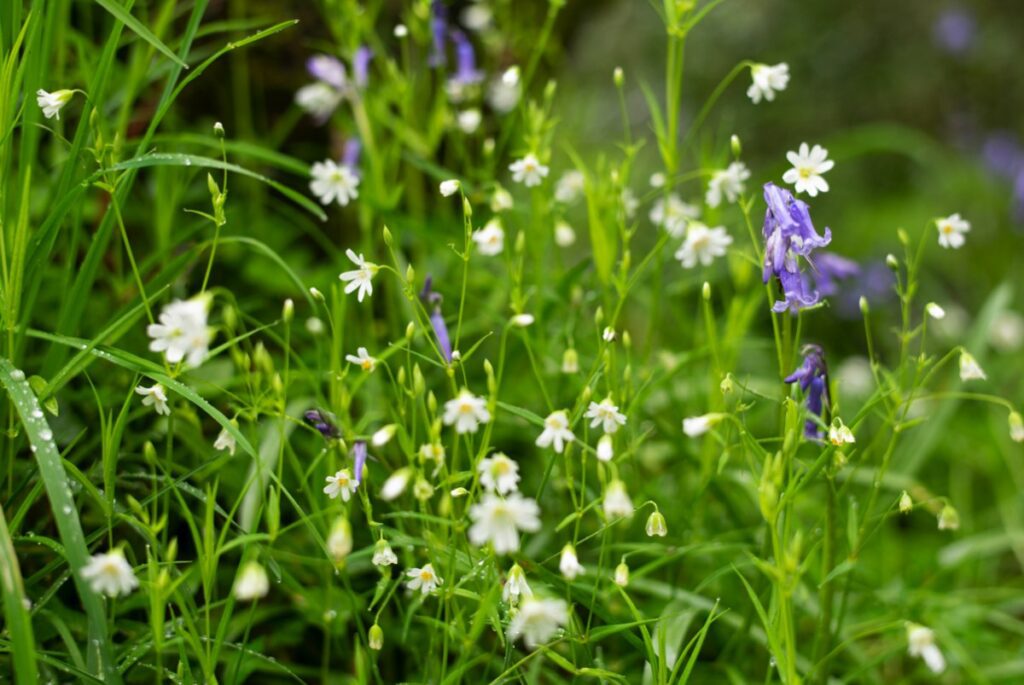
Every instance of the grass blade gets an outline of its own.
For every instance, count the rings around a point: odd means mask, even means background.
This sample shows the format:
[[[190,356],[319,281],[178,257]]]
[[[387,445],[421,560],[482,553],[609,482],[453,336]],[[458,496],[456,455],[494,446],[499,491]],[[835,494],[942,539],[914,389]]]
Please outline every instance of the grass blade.
[[[128,11],[113,0],[94,0],[98,4],[142,39],[149,43],[160,52],[180,66],[187,69],[188,65],[181,59],[144,25],[132,16]]]

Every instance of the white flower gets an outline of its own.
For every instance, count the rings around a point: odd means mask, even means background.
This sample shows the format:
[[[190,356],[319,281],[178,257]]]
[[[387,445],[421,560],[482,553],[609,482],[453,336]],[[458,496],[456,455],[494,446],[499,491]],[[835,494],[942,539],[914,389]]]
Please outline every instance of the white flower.
[[[404,38],[408,36],[408,28],[404,24],[398,23],[400,24],[396,24],[393,30],[393,35],[397,38]]]
[[[618,479],[614,479],[607,487],[604,495],[603,504],[604,512],[607,518],[627,517],[633,514],[634,508],[631,500],[626,490],[624,483]]]
[[[328,159],[321,162],[314,163],[311,168],[311,176],[310,189],[323,205],[328,205],[335,200],[342,206],[346,206],[352,200],[358,198],[358,188],[360,181],[358,174],[346,164],[337,164],[332,160]]]
[[[521,313],[514,316],[509,320],[511,324],[517,327],[524,328],[530,326],[535,322],[535,318],[532,314],[526,313]]]
[[[243,566],[233,586],[233,595],[237,601],[250,601],[264,597],[269,591],[269,579],[264,568],[257,561],[250,561]]]
[[[444,461],[446,454],[444,446],[438,443],[427,443],[420,446],[419,454],[422,460],[432,460],[440,464]]]
[[[530,598],[525,600],[510,622],[508,628],[508,637],[510,641],[514,641],[521,637],[527,647],[531,649],[550,640],[563,625],[569,622],[568,607],[565,601],[557,599]]]
[[[463,9],[460,15],[461,22],[467,29],[478,32],[488,28],[492,24],[493,15],[492,10],[483,2],[478,4],[472,4]]]
[[[566,411],[560,410],[551,413],[544,421],[544,429],[534,443],[543,449],[552,445],[557,453],[562,453],[566,444],[571,442],[576,438],[569,427],[569,420]]]
[[[500,555],[519,550],[520,545],[519,531],[534,532],[540,529],[539,508],[534,499],[524,498],[518,492],[511,494],[506,500],[492,493],[485,494],[480,503],[470,506],[469,515],[473,523],[468,532],[469,539],[474,545],[483,546],[489,541],[492,545],[495,553]]]
[[[625,217],[630,220],[634,217],[636,212],[639,207],[640,203],[635,194],[630,188],[623,188],[620,198],[625,216]]]
[[[613,440],[611,434],[605,434],[599,439],[596,451],[597,457],[601,462],[610,462],[614,455]]]
[[[359,484],[347,469],[340,469],[335,475],[326,477],[327,484],[322,491],[332,499],[336,499],[339,495],[344,502],[348,502],[353,494],[356,490]]]
[[[485,398],[475,396],[467,389],[463,389],[455,398],[446,402],[444,408],[443,421],[445,425],[454,425],[457,433],[475,433],[478,429],[480,423],[488,423],[492,417],[486,406]]]
[[[610,327],[605,327],[602,332],[602,338],[605,342],[612,343],[616,338],[616,333],[614,328]]]
[[[219,433],[213,445],[216,450],[221,451],[227,451],[232,457],[235,453],[236,449],[236,439],[225,427]]]
[[[660,188],[664,187],[667,180],[665,174],[661,172],[655,172],[650,176],[649,181],[650,186],[654,188]]]
[[[340,563],[351,553],[353,546],[353,541],[351,525],[346,517],[339,517],[332,527],[326,542],[327,549],[332,559],[336,563]]]
[[[149,347],[151,351],[164,353],[167,361],[173,365],[185,360],[189,366],[196,367],[202,364],[208,354],[212,333],[207,324],[207,318],[211,298],[205,294],[186,300],[175,300],[164,307],[158,318],[158,323],[148,324],[146,331],[151,340]]]
[[[726,169],[718,170],[713,173],[708,185],[708,189],[705,196],[705,200],[709,207],[713,208],[719,206],[724,198],[731,203],[736,202],[739,196],[745,189],[745,181],[750,178],[751,173],[744,163],[739,161],[733,161]]]
[[[61,109],[71,100],[74,95],[74,91],[66,89],[62,89],[51,93],[39,88],[36,93],[37,97],[37,104],[41,109],[46,119],[55,118],[59,120],[59,114]]]
[[[614,574],[614,581],[618,586],[623,587],[628,586],[629,580],[629,568],[623,559],[615,569]]]
[[[723,226],[711,228],[700,222],[691,222],[687,229],[685,241],[675,254],[675,258],[679,260],[683,268],[693,268],[698,262],[704,266],[710,265],[716,257],[725,256],[728,246],[734,241]]]
[[[938,239],[941,247],[957,249],[963,245],[965,241],[964,234],[970,231],[971,226],[969,222],[961,218],[958,212],[947,217],[936,220],[936,224],[939,234]]]
[[[432,564],[428,563],[421,568],[411,568],[406,571],[406,575],[412,579],[407,582],[406,587],[411,590],[420,590],[422,595],[426,595],[433,591],[438,586],[443,584],[443,580],[435,572]]]
[[[513,604],[517,603],[520,598],[526,598],[531,597],[533,593],[526,580],[525,575],[522,569],[518,564],[514,564],[509,571],[507,578],[502,590],[502,597],[504,602]]]
[[[457,123],[460,130],[467,135],[474,133],[479,127],[482,122],[482,115],[479,109],[471,108],[459,112],[457,116]]]
[[[160,384],[156,384],[147,389],[140,385],[135,388],[136,393],[143,396],[142,404],[145,406],[153,406],[158,415],[169,415],[171,412],[167,402],[167,398],[164,387]]]
[[[789,151],[785,157],[794,166],[783,174],[783,182],[793,184],[797,193],[807,192],[809,196],[814,197],[820,192],[824,193],[829,190],[829,185],[821,175],[833,168],[835,162],[827,159],[828,154],[827,150],[819,145],[815,145],[811,149],[805,141],[799,147],[798,152]]]
[[[407,486],[412,474],[411,470],[407,468],[402,468],[391,474],[381,487],[380,496],[382,500],[389,501],[394,500],[404,492]]]
[[[666,197],[660,198],[655,204],[649,214],[649,218],[653,224],[664,229],[672,237],[679,238],[683,236],[688,222],[700,216],[700,207],[684,202],[678,195],[673,193]]]
[[[322,334],[325,329],[323,322],[319,317],[309,317],[305,322],[305,329],[312,335],[317,336]]]
[[[993,346],[1002,352],[1016,352],[1024,343],[1024,318],[1016,312],[1004,310],[995,317],[989,331],[989,339]]]
[[[585,180],[582,172],[574,169],[563,174],[560,178],[556,186],[555,193],[555,199],[559,202],[565,204],[573,204],[578,200],[584,191],[584,184]]]
[[[500,254],[503,249],[505,233],[503,229],[501,220],[497,218],[493,218],[487,222],[483,228],[473,233],[472,238],[476,244],[479,252],[486,256],[494,256]]]
[[[295,93],[295,102],[303,110],[321,122],[329,117],[341,101],[343,95],[341,91],[322,81],[318,81],[302,87]]]
[[[460,190],[461,184],[459,180],[455,179],[448,179],[440,183],[439,190],[441,195],[445,197],[450,197]]]
[[[593,419],[590,425],[592,428],[601,425],[605,433],[615,433],[621,425],[625,425],[626,421],[626,416],[619,411],[617,406],[612,401],[611,397],[607,397],[599,403],[591,401],[584,418]]]
[[[667,534],[667,525],[664,515],[656,509],[649,517],[645,525],[645,532],[650,537],[658,536],[659,537],[665,537]]]
[[[935,643],[934,632],[928,628],[908,621],[907,626],[908,652],[911,657],[921,658],[933,673],[940,674],[946,669],[946,663],[943,655]]]
[[[960,377],[962,381],[975,380],[983,380],[987,378],[985,373],[972,355],[965,350],[960,353],[959,366]]]
[[[94,554],[81,570],[81,575],[88,583],[91,591],[111,597],[130,594],[139,584],[131,566],[126,559],[121,549],[115,548],[106,553]]]
[[[521,98],[522,86],[517,77],[513,79],[507,77],[516,66],[505,72],[502,77],[491,80],[488,86],[487,95],[487,102],[492,109],[500,114],[508,113],[515,108]]]
[[[374,371],[377,363],[376,359],[368,354],[367,348],[363,347],[358,347],[356,355],[346,355],[346,360],[361,367],[363,371],[370,372]]]
[[[346,249],[346,255],[358,268],[354,270],[343,272],[339,275],[340,280],[348,282],[343,291],[348,294],[358,289],[357,300],[362,303],[364,296],[373,294],[372,280],[380,268],[376,265],[365,260],[362,254],[356,254],[350,249]]]
[[[720,421],[723,415],[716,413],[711,413],[700,416],[684,418],[683,423],[683,432],[689,437],[697,437],[705,433],[719,421]]]
[[[514,86],[520,84],[521,71],[518,65],[513,65],[501,74],[501,81],[508,86]]]
[[[747,92],[748,97],[757,105],[763,98],[768,101],[773,101],[776,92],[784,91],[787,86],[789,79],[789,72],[787,63],[780,63],[773,66],[762,64],[753,65],[751,69],[752,83]]]
[[[555,223],[554,230],[554,238],[556,245],[563,248],[568,247],[574,244],[576,240],[576,233],[572,226],[563,220],[559,220]]]
[[[539,186],[549,172],[548,167],[540,163],[538,159],[533,153],[529,153],[524,157],[512,163],[508,168],[513,174],[513,180],[518,183],[522,183],[529,187]]]
[[[940,512],[937,518],[938,530],[958,530],[960,526],[960,521],[958,512],[953,506],[947,503]]]
[[[512,195],[505,189],[499,186],[493,191],[490,202],[490,207],[493,212],[498,213],[512,209],[514,205],[514,201]]]
[[[517,489],[520,478],[518,471],[518,464],[506,455],[499,452],[490,457],[481,460],[477,468],[480,478],[480,483],[489,491],[504,495]]]
[[[396,555],[386,540],[382,538],[376,543],[372,559],[372,563],[377,566],[384,567],[396,564],[398,560]]]
[[[829,440],[833,445],[838,446],[845,444],[853,444],[856,442],[855,437],[849,427],[845,426],[837,418],[837,422],[829,427],[828,436]]]
[[[574,546],[568,542],[562,549],[560,558],[559,567],[560,571],[564,577],[571,581],[581,574],[585,573],[584,567],[579,563]]]
[[[927,314],[936,320],[940,320],[944,318],[946,314],[944,309],[939,305],[933,302],[931,302],[926,305],[925,310]]]

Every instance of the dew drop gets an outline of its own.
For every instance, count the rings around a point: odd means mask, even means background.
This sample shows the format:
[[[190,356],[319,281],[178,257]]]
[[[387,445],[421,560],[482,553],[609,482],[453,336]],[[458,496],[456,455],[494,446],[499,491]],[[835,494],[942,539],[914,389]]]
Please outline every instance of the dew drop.
[[[24,381],[26,377],[23,371],[19,369],[14,369],[10,375],[12,379],[18,382]]]

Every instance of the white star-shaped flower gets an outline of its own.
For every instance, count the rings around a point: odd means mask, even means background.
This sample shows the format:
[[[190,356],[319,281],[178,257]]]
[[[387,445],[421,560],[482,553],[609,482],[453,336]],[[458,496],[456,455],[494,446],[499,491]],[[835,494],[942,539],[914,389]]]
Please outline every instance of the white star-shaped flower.
[[[827,150],[819,145],[815,145],[811,149],[805,141],[799,147],[798,152],[790,151],[786,153],[787,160],[794,166],[783,174],[784,182],[793,184],[797,193],[807,192],[809,196],[815,197],[819,192],[823,193],[829,191],[829,185],[821,175],[834,168],[834,161],[827,159],[828,155]]]
[[[357,267],[357,269],[344,272],[339,275],[340,280],[348,282],[343,291],[348,294],[358,289],[357,300],[362,303],[364,296],[373,294],[372,280],[380,268],[376,265],[365,260],[362,254],[356,254],[350,249],[346,249],[346,255]]]
[[[568,607],[565,601],[559,599],[535,598],[531,597],[526,599],[509,623],[507,635],[511,643],[522,637],[527,648],[532,649],[550,640],[560,628],[569,622]]]
[[[545,448],[553,445],[556,453],[562,453],[566,444],[570,443],[576,438],[569,427],[569,420],[566,411],[560,410],[551,413],[544,421],[544,429],[534,444],[540,447]]]
[[[497,218],[492,218],[483,228],[473,233],[472,238],[481,254],[487,256],[494,256],[500,254],[503,249],[505,234],[502,225],[501,220]]]
[[[314,163],[311,168],[311,177],[310,188],[324,206],[336,200],[340,206],[346,206],[352,200],[358,198],[358,187],[361,181],[358,175],[352,168],[345,164],[338,164],[329,159],[322,162]]]
[[[775,93],[783,90],[787,87],[789,79],[789,71],[787,63],[780,63],[775,65],[757,64],[751,67],[752,84],[747,91],[748,96],[756,105],[763,99],[770,102],[774,99]]]
[[[504,554],[518,550],[520,545],[519,531],[534,532],[540,529],[539,508],[534,499],[524,498],[517,492],[512,494],[506,499],[492,493],[485,494],[480,503],[470,506],[469,515],[473,523],[468,532],[469,539],[477,547],[490,542],[496,554]]]
[[[709,207],[718,207],[724,199],[731,203],[736,202],[740,195],[745,189],[745,181],[750,178],[751,173],[744,163],[739,161],[733,161],[727,168],[717,170],[713,173],[708,185],[708,189],[705,196],[705,200]]]
[[[406,587],[411,590],[420,590],[422,595],[427,595],[443,583],[443,579],[438,576],[434,570],[433,565],[429,563],[420,568],[412,568],[406,571],[406,575],[411,579],[407,582]]]
[[[938,232],[938,239],[941,247],[957,249],[963,245],[965,241],[964,234],[970,231],[971,226],[969,222],[961,218],[958,212],[947,217],[936,220]]]
[[[704,266],[710,265],[716,257],[724,256],[728,246],[734,241],[722,226],[711,228],[700,222],[691,222],[687,230],[685,241],[675,254],[675,258],[679,260],[684,268],[693,268],[698,262]]]
[[[684,202],[678,195],[673,193],[658,200],[650,211],[649,218],[653,224],[662,228],[671,236],[677,238],[682,237],[686,229],[688,222],[699,217],[701,209],[695,205]]]
[[[140,584],[133,570],[120,549],[115,548],[108,552],[94,555],[90,559],[81,569],[82,576],[88,583],[91,591],[111,597],[128,594]]]
[[[621,413],[610,397],[599,402],[591,402],[585,414],[585,418],[592,419],[591,428],[601,425],[605,433],[615,433],[621,425],[625,425],[626,421],[626,416]]]
[[[446,402],[442,419],[445,425],[454,425],[457,433],[476,433],[479,424],[489,422],[491,417],[486,405],[486,399],[474,395],[464,388],[455,398]]]
[[[51,93],[39,88],[36,93],[38,105],[47,119],[54,118],[59,119],[60,110],[73,98],[74,91],[66,89],[62,89]]]
[[[167,402],[168,400],[164,387],[160,384],[156,384],[148,388],[146,388],[140,385],[135,388],[135,392],[143,397],[142,402],[143,406],[153,406],[154,410],[160,415],[169,415],[171,412]]]
[[[165,306],[158,317],[158,322],[147,325],[146,333],[152,340],[148,348],[155,352],[163,352],[167,361],[173,365],[185,360],[190,367],[199,367],[208,355],[212,332],[207,323],[208,312],[211,300],[206,294],[186,300],[176,300]]]
[[[358,347],[356,355],[346,355],[346,360],[351,363],[358,365],[363,371],[370,372],[374,371],[378,360],[368,354],[367,348],[363,347]]]
[[[512,163],[509,168],[513,175],[513,180],[518,183],[522,183],[528,187],[532,187],[540,185],[549,172],[549,168],[541,163],[533,153],[529,153],[524,157]]]
[[[348,502],[353,494],[356,490],[359,484],[347,469],[340,469],[335,475],[326,477],[327,485],[323,488],[323,492],[328,495],[331,499],[335,499],[340,496],[344,502]]]
[[[518,471],[518,464],[506,455],[500,452],[481,460],[477,468],[480,478],[480,483],[489,491],[504,495],[517,489],[520,478]]]

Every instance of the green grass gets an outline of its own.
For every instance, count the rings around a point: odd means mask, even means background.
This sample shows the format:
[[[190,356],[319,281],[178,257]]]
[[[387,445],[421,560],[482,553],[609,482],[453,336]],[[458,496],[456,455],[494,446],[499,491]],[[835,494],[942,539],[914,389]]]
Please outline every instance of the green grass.
[[[1015,683],[1024,673],[1020,444],[1007,421],[1023,404],[1019,341],[992,333],[1014,325],[1021,237],[1001,218],[1001,191],[971,157],[913,122],[808,123],[801,113],[825,106],[810,85],[811,58],[800,41],[813,21],[841,31],[852,19],[814,12],[771,51],[756,49],[770,29],[743,27],[744,2],[492,2],[492,28],[467,32],[487,81],[454,102],[444,70],[430,67],[432,3],[329,0],[313,3],[58,0],[6,3],[0,11],[0,521],[0,682],[359,683]],[[771,312],[780,284],[763,282],[762,183],[782,183],[785,154],[803,140],[825,144],[836,164],[829,193],[807,199],[818,230],[832,226],[833,249],[867,264],[888,254],[891,282],[857,308],[852,286],[795,316]],[[472,541],[479,508],[493,503],[477,466],[500,451],[518,463],[518,491],[541,511],[510,554]],[[649,212],[675,192],[733,238],[726,255],[685,270],[673,256],[683,240],[652,224]],[[349,69],[360,46],[373,50],[366,86],[353,87],[321,123],[294,102],[312,54],[337,55]],[[148,331],[172,301],[209,297],[210,348],[199,366],[150,350]],[[346,206],[321,204],[308,187],[312,163],[341,157],[350,139],[361,141],[359,196]],[[534,605],[506,600],[501,590],[517,563],[537,597],[566,603],[560,628],[533,645],[509,631]],[[807,410],[805,392],[782,380],[799,366],[807,342],[823,346],[831,400],[820,419]],[[141,587],[120,597],[104,597],[83,574],[92,556],[121,549]],[[787,60],[792,80],[771,104],[746,99],[751,65]],[[753,171],[736,201],[710,208],[703,198],[713,173],[739,159]],[[466,387],[490,414],[475,432],[459,433],[444,421],[445,405]],[[940,676],[908,652],[907,621],[929,627],[948,664]],[[350,500],[328,498],[325,478],[353,466],[358,442],[370,442],[366,469]],[[343,293],[350,249],[378,267],[367,299]],[[957,211],[973,222],[962,249],[937,246],[935,218]],[[563,452],[535,444],[549,415],[564,409],[575,437]],[[488,103],[488,87],[517,64],[522,96],[506,113]],[[584,413],[608,396],[627,420],[605,443]],[[508,166],[531,152],[551,171],[535,188],[514,181]],[[848,426],[857,440],[844,446],[805,438],[805,421]],[[494,217],[504,225],[504,250],[488,257],[472,236]],[[429,564],[444,582],[427,595],[407,589],[407,570]],[[75,90],[57,119],[44,118],[35,91]],[[632,501],[632,517],[605,512],[605,492],[620,480]],[[267,588],[252,599],[237,589],[253,561],[267,573]],[[634,64],[593,77],[591,62],[622,49]],[[556,200],[557,181],[570,169],[583,173],[579,198]],[[963,350],[975,356],[988,378],[961,381],[957,368]],[[559,568],[564,546],[571,544],[586,572],[570,580]],[[171,413],[160,416],[135,389],[163,387]],[[483,113],[478,131],[461,131],[455,117],[470,106]],[[713,425],[699,437],[683,434],[682,420],[706,414]],[[437,307],[458,355],[450,362],[434,326]],[[313,409],[330,418],[338,435],[325,438],[305,415]],[[371,373],[345,359],[362,346],[377,360]],[[393,548],[397,565],[374,565],[381,539]],[[608,17],[638,29],[608,38]],[[655,512],[666,519],[667,536],[648,535]],[[575,230],[572,246],[555,239],[562,221]],[[395,497],[383,496],[397,474],[409,480]],[[941,322],[924,313],[931,300],[948,310]],[[459,178],[460,191],[442,198],[439,183]],[[501,188],[512,193],[511,208],[491,206]],[[891,192],[878,191],[876,176],[900,179]],[[614,582],[619,564],[629,566],[628,585]],[[420,297],[428,277],[441,301]]]

